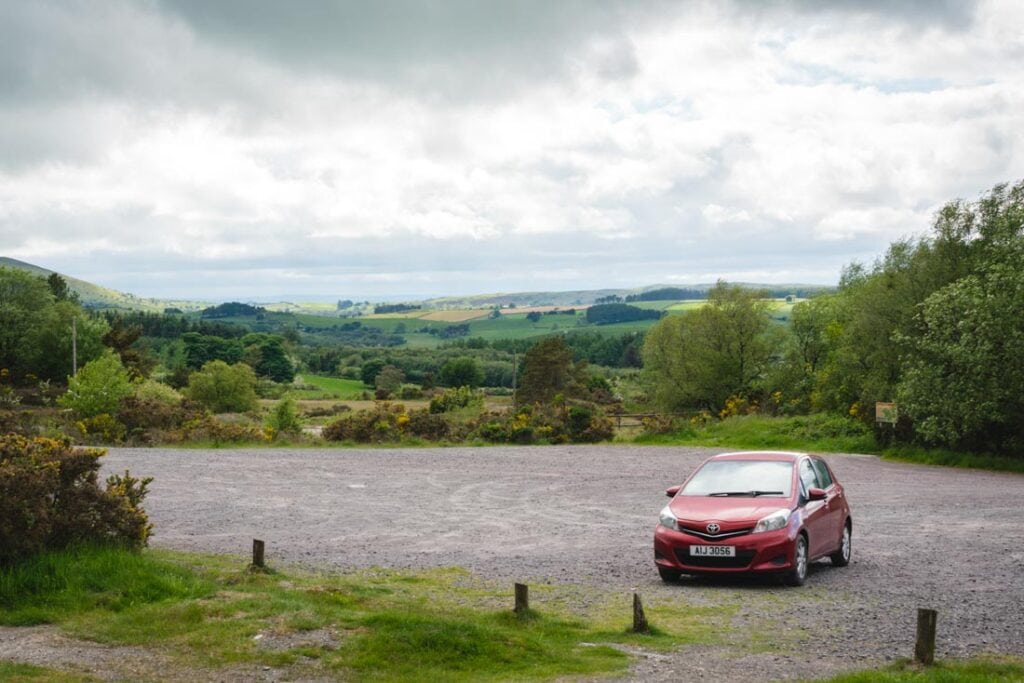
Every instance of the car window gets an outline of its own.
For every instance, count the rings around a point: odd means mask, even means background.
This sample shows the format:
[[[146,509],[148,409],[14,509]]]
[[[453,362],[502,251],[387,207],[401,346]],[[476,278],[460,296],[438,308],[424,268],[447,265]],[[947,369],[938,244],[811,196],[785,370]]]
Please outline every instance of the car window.
[[[811,461],[816,472],[822,488],[827,488],[832,485],[833,481],[827,466],[825,465],[824,461],[814,458]]]
[[[811,488],[822,488],[818,479],[818,477],[808,458],[800,461],[799,472],[800,478],[805,490],[809,490]]]
[[[793,463],[784,461],[733,460],[713,460],[704,464],[687,482],[680,495],[691,495],[695,496],[756,491],[773,492],[763,495],[790,496],[792,487]]]

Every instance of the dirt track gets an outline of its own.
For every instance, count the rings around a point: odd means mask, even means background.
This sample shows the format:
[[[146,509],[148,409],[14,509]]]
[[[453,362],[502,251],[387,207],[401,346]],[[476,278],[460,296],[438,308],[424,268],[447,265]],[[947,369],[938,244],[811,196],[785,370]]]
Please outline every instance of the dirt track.
[[[805,589],[783,589],[771,582],[685,580],[678,586],[661,585],[651,559],[651,535],[667,486],[677,483],[713,449],[608,446],[574,447],[472,448],[392,450],[213,450],[112,449],[105,459],[105,469],[156,477],[146,504],[157,530],[151,545],[168,548],[245,554],[254,536],[266,540],[270,561],[342,568],[372,566],[411,567],[460,565],[481,575],[640,590],[650,602],[685,591],[697,601],[740,601],[739,623],[789,632],[788,650],[772,655],[704,647],[696,667],[696,651],[641,662],[632,675],[647,680],[811,676],[911,655],[916,607],[939,609],[939,656],[964,656],[987,652],[1024,654],[1024,476],[888,463],[869,456],[839,455],[827,457],[850,496],[855,526],[853,563],[843,570],[816,563]]]

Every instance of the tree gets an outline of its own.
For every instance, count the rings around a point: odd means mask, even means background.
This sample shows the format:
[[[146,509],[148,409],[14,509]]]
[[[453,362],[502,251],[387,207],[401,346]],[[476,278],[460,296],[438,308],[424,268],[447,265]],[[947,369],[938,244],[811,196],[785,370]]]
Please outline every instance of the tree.
[[[153,360],[140,352],[134,345],[142,334],[142,327],[137,325],[126,325],[123,319],[119,317],[114,319],[102,340],[104,345],[116,352],[122,363],[135,378],[145,377],[155,364]]]
[[[579,391],[580,384],[579,377],[585,366],[574,366],[571,353],[561,336],[552,336],[544,339],[533,346],[524,356],[523,369],[516,392],[517,401],[521,404],[549,402],[557,395],[571,396]]]
[[[526,314],[526,319],[533,323],[540,322],[542,315],[539,311],[532,311]]]
[[[78,294],[70,289],[66,280],[57,273],[52,273],[45,279],[53,296],[56,301],[71,301],[78,304]]]
[[[128,372],[114,353],[107,351],[101,356],[82,367],[76,376],[69,378],[67,393],[58,400],[59,404],[74,411],[79,417],[88,418],[103,414],[115,414],[122,399],[132,394],[134,390]]]
[[[768,304],[757,292],[720,281],[708,293],[708,304],[681,316],[670,316],[663,319],[648,332],[644,346],[644,367],[658,403],[668,409],[695,407],[716,410],[732,395],[749,396],[755,392],[758,382],[767,368],[778,342],[777,332],[771,330]]]
[[[240,341],[245,350],[244,357],[245,362],[252,367],[258,376],[267,378],[280,383],[291,383],[295,376],[295,369],[284,345],[284,340],[281,336],[258,333],[252,333],[244,336]]]
[[[374,385],[377,389],[382,390],[390,394],[397,390],[405,380],[405,375],[403,371],[395,366],[390,364],[382,367],[374,379]]]
[[[243,363],[231,365],[219,360],[207,362],[199,371],[190,374],[188,384],[183,393],[189,398],[198,402],[213,412],[243,412],[256,409],[257,397],[255,391],[256,377],[251,367]]]
[[[915,431],[928,443],[956,448],[1017,452],[1024,446],[1024,324],[1024,275],[1018,265],[1024,261],[1024,247],[1022,243],[1017,258],[1009,262],[991,264],[979,274],[962,278],[929,296],[920,309],[919,318],[922,334],[905,340],[911,350],[905,357],[898,397],[901,411],[913,420]]]
[[[484,374],[478,362],[473,357],[460,357],[449,360],[441,367],[439,380],[442,386],[453,387],[467,386],[473,388],[479,387],[484,382]]]
[[[35,324],[25,338],[24,358],[34,374],[40,378],[55,381],[64,381],[72,371],[72,327],[74,324],[77,341],[77,366],[81,368],[90,361],[99,357],[105,350],[103,339],[109,327],[103,319],[86,313],[77,305],[69,301],[61,301],[39,311],[34,317]]]
[[[361,367],[361,378],[364,384],[371,386],[375,386],[377,374],[382,370],[386,363],[383,359],[377,358],[366,361]]]
[[[16,381],[20,381],[28,373],[33,371],[28,354],[28,339],[36,330],[40,312],[51,309],[54,301],[45,282],[41,279],[21,270],[0,267],[0,368],[7,370]],[[65,373],[71,368],[69,363]]]

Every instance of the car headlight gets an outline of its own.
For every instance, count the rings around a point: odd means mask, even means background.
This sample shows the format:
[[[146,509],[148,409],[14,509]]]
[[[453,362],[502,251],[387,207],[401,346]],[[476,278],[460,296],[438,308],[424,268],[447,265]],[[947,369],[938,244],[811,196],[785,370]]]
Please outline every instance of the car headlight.
[[[787,509],[783,509],[773,513],[759,520],[755,526],[752,533],[757,533],[778,530],[786,527],[790,519],[791,511]]]
[[[659,521],[660,525],[673,530],[679,531],[678,520],[667,505],[660,511]]]

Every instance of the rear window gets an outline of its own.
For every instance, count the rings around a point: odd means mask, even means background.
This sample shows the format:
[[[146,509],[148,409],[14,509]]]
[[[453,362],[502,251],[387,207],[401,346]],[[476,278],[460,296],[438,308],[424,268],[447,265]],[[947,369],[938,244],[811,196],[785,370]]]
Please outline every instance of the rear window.
[[[719,460],[708,462],[696,472],[681,491],[679,495],[698,496],[730,494],[736,495],[745,492],[778,492],[764,495],[774,495],[790,497],[792,489],[792,463],[784,461],[733,460]]]

